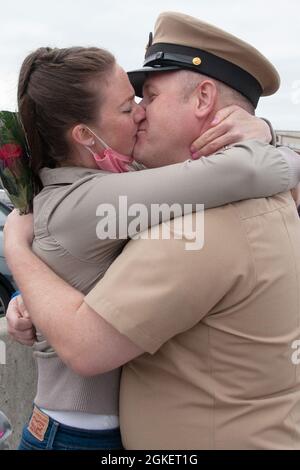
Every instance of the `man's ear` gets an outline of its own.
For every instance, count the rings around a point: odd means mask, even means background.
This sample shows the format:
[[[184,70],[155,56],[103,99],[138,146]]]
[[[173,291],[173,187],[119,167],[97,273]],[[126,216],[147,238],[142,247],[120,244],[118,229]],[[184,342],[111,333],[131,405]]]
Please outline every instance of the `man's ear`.
[[[77,124],[79,125],[74,126],[72,130],[71,131],[71,139],[77,143],[88,146],[94,145],[94,138],[85,126],[81,124]]]
[[[215,108],[217,100],[217,94],[218,96],[217,88],[216,84],[212,81],[208,79],[209,80],[205,80],[198,85],[195,91],[196,95],[196,105],[195,114],[197,117],[202,119],[209,115]]]

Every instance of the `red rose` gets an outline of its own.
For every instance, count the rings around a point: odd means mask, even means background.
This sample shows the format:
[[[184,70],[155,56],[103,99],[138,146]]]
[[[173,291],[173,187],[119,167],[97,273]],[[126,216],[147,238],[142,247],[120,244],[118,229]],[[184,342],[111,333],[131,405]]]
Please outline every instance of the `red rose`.
[[[16,158],[21,157],[23,153],[22,148],[20,145],[14,144],[4,144],[0,149],[0,159],[2,160],[6,160],[12,158]]]

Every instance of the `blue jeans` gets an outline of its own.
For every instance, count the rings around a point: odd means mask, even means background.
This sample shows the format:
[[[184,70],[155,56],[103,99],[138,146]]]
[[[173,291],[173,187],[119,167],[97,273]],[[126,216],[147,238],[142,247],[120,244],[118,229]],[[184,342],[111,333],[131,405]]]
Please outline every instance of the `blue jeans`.
[[[104,430],[100,431],[96,430],[87,430],[70,427],[59,423],[50,418],[48,427],[42,442],[32,435],[26,426],[24,427],[20,444],[18,450],[119,450],[123,449],[120,432],[119,428],[108,430]]]

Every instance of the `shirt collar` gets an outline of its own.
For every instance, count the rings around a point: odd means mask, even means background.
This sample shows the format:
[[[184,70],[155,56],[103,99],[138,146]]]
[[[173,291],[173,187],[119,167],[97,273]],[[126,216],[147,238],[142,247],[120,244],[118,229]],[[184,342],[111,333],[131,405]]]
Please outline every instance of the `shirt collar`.
[[[43,186],[56,185],[67,184],[71,184],[82,178],[95,174],[108,174],[100,170],[81,167],[61,167],[52,169],[47,167],[43,167],[40,172],[39,175],[42,182]]]

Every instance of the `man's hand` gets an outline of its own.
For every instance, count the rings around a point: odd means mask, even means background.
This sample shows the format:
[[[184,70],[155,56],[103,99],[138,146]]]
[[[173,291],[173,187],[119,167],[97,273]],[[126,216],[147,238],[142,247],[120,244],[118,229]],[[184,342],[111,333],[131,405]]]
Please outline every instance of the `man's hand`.
[[[17,296],[10,301],[7,312],[6,316],[7,320],[7,326],[9,335],[16,341],[24,345],[32,346],[36,340],[36,332],[34,327],[31,321],[28,313],[24,304],[21,296]]]
[[[4,229],[4,248],[5,256],[9,262],[10,256],[14,256],[14,251],[17,246],[31,246],[34,234],[33,229],[33,214],[21,215],[19,213],[16,209],[11,212],[7,218],[6,223]]]
[[[234,105],[222,109],[217,113],[211,124],[211,128],[193,143],[191,149],[193,160],[203,156],[208,156],[220,150],[226,146],[242,141],[255,139],[266,143],[270,143],[272,139],[271,131],[268,125],[265,121],[250,114],[238,106]]]
[[[4,250],[5,256],[9,265],[12,258],[16,256],[16,247],[26,246],[31,247],[33,238],[33,215],[31,214],[21,216],[17,210],[13,210],[7,218],[4,230]],[[25,345],[32,346],[36,339],[35,333],[35,329],[31,321],[21,296],[16,296],[10,303],[6,314],[8,327],[8,332],[13,339]]]

